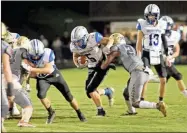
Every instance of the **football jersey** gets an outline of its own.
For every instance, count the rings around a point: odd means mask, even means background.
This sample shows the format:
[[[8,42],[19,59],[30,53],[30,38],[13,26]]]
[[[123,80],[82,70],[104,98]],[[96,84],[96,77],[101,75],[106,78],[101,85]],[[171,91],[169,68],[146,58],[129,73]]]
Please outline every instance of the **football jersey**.
[[[159,20],[158,19],[158,24],[156,26],[152,26],[154,25],[148,23],[146,20],[142,19],[138,19],[138,22],[136,27],[138,31],[139,30],[142,31],[144,35],[142,42],[142,43],[144,50],[148,50],[152,49],[156,50],[161,51],[162,47],[162,41],[161,34],[164,34],[165,32],[165,30],[167,25],[165,21]]]
[[[22,48],[16,48],[18,49],[13,49],[13,53],[11,58],[10,61],[10,65],[12,73],[12,74],[16,75],[20,80],[21,71],[21,68],[22,60],[27,58],[27,53],[26,49]]]
[[[47,48],[44,48],[44,53],[40,60],[39,60],[36,62],[32,62],[32,60],[28,60],[35,64],[37,68],[44,68],[45,64],[50,63],[53,67],[51,71],[51,73],[56,69],[55,61],[55,57],[54,53],[51,49]],[[39,74],[36,76],[39,78],[44,78],[48,76],[49,75],[51,74]]]
[[[127,71],[131,73],[134,70],[138,67],[141,66],[143,67],[143,61],[136,55],[136,51],[135,50],[132,46],[124,44],[117,44],[119,45],[115,45],[111,47],[111,52],[114,51],[120,51],[120,60],[121,60],[124,67]]]
[[[86,48],[82,49],[83,48],[78,47],[72,42],[71,41],[70,48],[71,52],[76,53],[80,55],[85,55],[88,59],[88,65],[89,69],[91,67],[95,67],[99,61],[101,61],[103,59],[103,55],[102,50],[103,49],[99,48],[99,43],[102,39],[103,37],[100,33],[96,32],[92,32],[94,33],[90,33],[88,36]]]
[[[176,46],[176,43],[177,45],[180,40],[180,34],[176,31],[174,31],[172,30],[170,35],[168,37],[166,34],[166,39],[168,47],[168,55],[171,55],[169,56],[173,55],[175,46]],[[172,62],[176,61],[175,60],[174,57],[171,61]]]

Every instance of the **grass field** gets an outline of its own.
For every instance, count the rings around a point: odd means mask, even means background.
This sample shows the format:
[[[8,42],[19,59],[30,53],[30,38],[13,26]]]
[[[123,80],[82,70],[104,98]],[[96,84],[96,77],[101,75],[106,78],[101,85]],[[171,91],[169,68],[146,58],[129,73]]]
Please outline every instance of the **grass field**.
[[[35,80],[31,80],[32,92],[30,93],[33,104],[34,109],[33,116],[31,121],[37,128],[20,128],[16,126],[19,119],[11,119],[5,121],[5,126],[8,132],[66,132],[70,131],[75,132],[165,132],[187,132],[187,99],[180,93],[178,88],[177,88],[175,80],[171,79],[167,85],[165,100],[167,107],[168,116],[165,119],[160,112],[156,110],[144,109],[137,109],[138,115],[134,116],[119,116],[127,110],[122,94],[123,89],[129,76],[122,67],[118,67],[116,71],[110,71],[108,75],[100,86],[101,88],[111,86],[115,88],[115,102],[114,106],[110,107],[108,105],[108,100],[104,95],[102,98],[104,107],[107,112],[107,116],[101,118],[96,116],[96,108],[92,101],[88,99],[85,93],[84,86],[85,80],[87,77],[87,70],[71,69],[67,69],[61,71],[71,90],[74,96],[79,103],[81,109],[87,118],[88,121],[84,123],[80,122],[75,113],[71,108],[64,98],[58,91],[58,90],[51,86],[50,90],[48,92],[48,97],[52,102],[52,106],[56,111],[56,117],[53,124],[47,126],[45,123],[47,116],[47,112],[37,98],[36,93],[35,84]],[[148,85],[148,89],[146,93],[146,99],[150,101],[158,101],[158,83],[151,83]],[[178,70],[183,74],[184,81],[187,86],[187,66],[177,66]]]

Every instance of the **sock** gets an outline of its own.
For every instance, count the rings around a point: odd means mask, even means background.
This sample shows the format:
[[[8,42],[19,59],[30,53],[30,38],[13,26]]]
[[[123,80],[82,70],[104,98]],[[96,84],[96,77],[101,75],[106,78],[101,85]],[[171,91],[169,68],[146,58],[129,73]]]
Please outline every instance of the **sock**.
[[[76,110],[77,115],[78,114],[81,114],[81,112],[79,108],[78,110]]]
[[[23,115],[21,120],[28,123],[32,115],[33,110],[32,106],[31,108],[24,108],[22,111],[24,112],[22,113]]]
[[[183,90],[182,93],[186,98],[187,96],[187,89],[185,90]]]
[[[52,114],[53,110],[51,106],[48,108],[47,109],[48,113]]]
[[[142,96],[141,101],[144,101],[144,98]]]
[[[139,106],[140,108],[149,109],[156,109],[157,108],[156,105],[157,103],[145,101],[140,101]]]
[[[13,107],[11,107],[10,106],[9,111],[12,111],[13,109]]]
[[[159,101],[163,101],[163,97],[159,97]]]
[[[100,105],[99,107],[97,107],[98,110],[103,109]]]
[[[128,112],[131,113],[135,113],[136,111],[134,107],[132,105],[130,101],[125,100],[126,104],[128,108]]]
[[[104,90],[104,93],[105,91],[104,95],[110,95],[111,93],[110,89],[106,88]]]

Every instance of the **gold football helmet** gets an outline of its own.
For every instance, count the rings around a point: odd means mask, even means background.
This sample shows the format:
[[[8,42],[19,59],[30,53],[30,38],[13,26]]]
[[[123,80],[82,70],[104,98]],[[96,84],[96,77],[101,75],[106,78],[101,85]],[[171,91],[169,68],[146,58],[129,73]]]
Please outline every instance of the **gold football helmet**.
[[[115,33],[113,34],[108,38],[112,38],[114,41],[113,45],[120,44],[126,44],[126,43],[125,39],[123,35],[119,33]]]
[[[7,29],[6,25],[2,22],[1,23],[1,38],[4,39],[6,38],[8,32]]]
[[[14,48],[18,48],[17,47],[28,49],[29,45],[30,45],[30,41],[27,37],[23,36],[20,36],[17,41],[18,42],[14,44]]]

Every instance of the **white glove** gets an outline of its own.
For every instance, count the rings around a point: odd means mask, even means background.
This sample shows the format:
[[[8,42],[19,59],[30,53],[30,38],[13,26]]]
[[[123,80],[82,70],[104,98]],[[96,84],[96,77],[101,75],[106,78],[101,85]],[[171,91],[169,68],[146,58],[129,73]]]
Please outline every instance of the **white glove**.
[[[21,64],[23,68],[27,70],[29,72],[30,72],[32,67],[25,63],[26,62],[21,62],[23,63]]]

